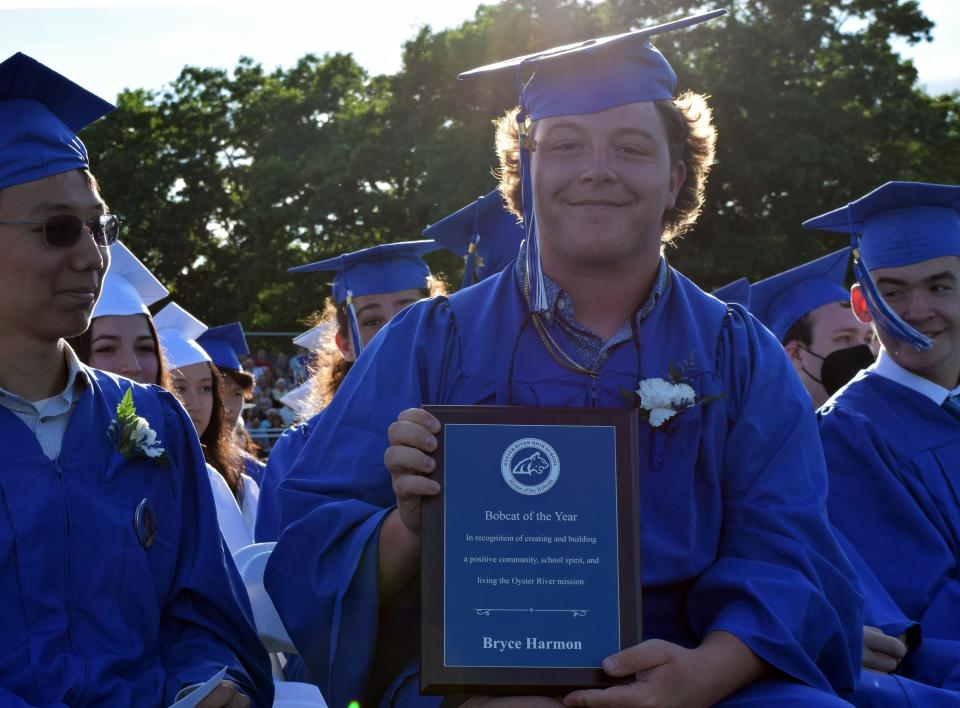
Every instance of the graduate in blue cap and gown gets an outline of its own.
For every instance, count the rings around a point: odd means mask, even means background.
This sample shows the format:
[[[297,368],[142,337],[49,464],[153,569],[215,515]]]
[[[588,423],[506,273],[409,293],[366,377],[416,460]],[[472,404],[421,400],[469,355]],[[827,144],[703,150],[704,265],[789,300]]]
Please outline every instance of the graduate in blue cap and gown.
[[[728,306],[707,295],[669,265],[661,255],[662,244],[695,222],[713,152],[714,133],[704,98],[689,93],[674,100],[675,73],[647,40],[652,34],[717,16],[713,13],[674,24],[561,49],[502,65],[511,79],[522,72],[521,108],[500,120],[502,186],[513,211],[522,213],[527,241],[516,262],[499,274],[451,296],[415,304],[390,322],[355,365],[307,440],[280,492],[281,536],[267,567],[265,582],[285,625],[330,704],[437,705],[440,698],[418,695],[418,637],[419,499],[439,491],[430,476],[439,425],[421,404],[481,404],[624,407],[623,391],[645,389],[675,370],[695,392],[694,406],[663,409],[640,395],[638,482],[641,490],[644,642],[607,659],[604,669],[629,683],[603,691],[579,691],[565,697],[567,705],[601,705],[608,701],[732,705],[843,705],[833,689],[852,689],[859,671],[862,636],[861,598],[854,574],[825,521],[826,473],[812,408],[779,343],[738,305]]]
[[[832,520],[862,555],[906,616],[921,623],[924,639],[960,639],[960,594],[958,542],[960,535],[960,506],[956,476],[960,454],[960,418],[956,401],[960,384],[960,186],[891,181],[847,205],[804,223],[806,227],[851,234],[857,283],[852,290],[853,310],[862,321],[873,322],[882,347],[876,364],[857,376],[819,411],[821,434],[830,472],[829,510]]]
[[[213,505],[199,444],[184,410],[169,393],[82,365],[64,338],[79,335],[88,325],[110,261],[108,246],[116,241],[120,226],[99,195],[78,130],[111,110],[112,106],[29,57],[17,53],[0,64],[0,392],[0,564],[0,704],[7,706],[170,705],[177,695],[227,669],[226,679],[204,698],[200,706],[270,706],[273,692],[268,659],[252,626],[251,613],[240,578],[226,553],[211,510]]]
[[[262,480],[265,465],[256,456],[257,447],[243,426],[241,418],[244,403],[252,399],[255,382],[253,375],[243,369],[240,357],[250,353],[241,323],[235,322],[208,328],[197,340],[208,354],[221,377],[224,414],[227,426],[233,430],[238,454],[242,457],[246,474],[259,485]]]
[[[845,248],[757,282],[751,286],[750,310],[782,343],[798,376],[812,399],[814,408],[819,408],[828,397],[862,368],[869,366],[875,359],[873,328],[855,318],[850,305],[850,294],[844,283],[849,266],[850,248]],[[857,365],[852,371],[842,365],[852,361]]]
[[[857,690],[842,694],[845,699],[859,706],[950,706],[960,704],[960,695],[948,689],[958,688],[954,674],[960,671],[960,642],[941,640],[923,643],[919,624],[906,617],[857,551],[839,529],[833,528],[834,534],[855,570],[864,596],[863,666]],[[744,277],[713,292],[718,299],[743,305],[784,342],[785,349],[797,341],[788,334],[797,331],[797,322],[807,318],[807,329],[816,332],[808,346],[845,346],[849,342],[836,339],[839,333],[848,332],[846,319],[834,315],[830,305],[846,303],[846,317],[854,318],[849,308],[848,291],[842,287],[851,250],[847,248],[759,282],[752,287]],[[848,331],[853,338],[862,337],[862,331]],[[818,322],[816,316],[824,314],[824,319]]]
[[[313,272],[333,272],[332,294],[316,326],[293,341],[299,345],[311,348],[317,355],[318,366],[309,379],[309,392],[303,397],[300,413],[306,421],[285,431],[272,449],[261,489],[256,536],[257,542],[276,541],[281,531],[277,493],[280,482],[285,479],[310,432],[317,424],[317,416],[334,396],[347,373],[376,334],[399,312],[417,300],[446,293],[444,284],[432,274],[422,256],[441,247],[432,240],[420,240],[382,244],[291,269],[290,273]]]
[[[461,283],[461,290],[498,273],[515,260],[525,234],[516,215],[511,213],[504,204],[502,196],[498,189],[492,191],[428,227],[421,234],[426,238],[434,239],[448,250],[464,259],[464,271]]]

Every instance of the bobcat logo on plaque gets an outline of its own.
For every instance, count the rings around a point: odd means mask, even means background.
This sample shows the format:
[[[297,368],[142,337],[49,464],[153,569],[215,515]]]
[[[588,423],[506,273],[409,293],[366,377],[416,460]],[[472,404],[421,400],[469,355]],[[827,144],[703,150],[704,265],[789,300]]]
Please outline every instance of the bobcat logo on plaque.
[[[559,458],[553,447],[544,441],[537,438],[522,438],[509,445],[501,458],[501,472],[506,483],[516,492],[526,495],[539,495],[553,487],[559,476]]]

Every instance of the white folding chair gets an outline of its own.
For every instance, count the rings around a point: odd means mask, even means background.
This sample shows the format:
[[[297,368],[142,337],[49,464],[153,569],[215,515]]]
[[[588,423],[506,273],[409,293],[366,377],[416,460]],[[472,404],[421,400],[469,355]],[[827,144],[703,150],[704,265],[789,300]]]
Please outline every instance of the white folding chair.
[[[255,625],[259,636],[271,657],[274,668],[275,693],[274,708],[328,708],[319,688],[312,684],[283,681],[281,653],[298,654],[297,650],[286,631],[263,582],[264,572],[275,543],[258,543],[239,549],[234,555],[234,560],[245,585],[253,612]]]

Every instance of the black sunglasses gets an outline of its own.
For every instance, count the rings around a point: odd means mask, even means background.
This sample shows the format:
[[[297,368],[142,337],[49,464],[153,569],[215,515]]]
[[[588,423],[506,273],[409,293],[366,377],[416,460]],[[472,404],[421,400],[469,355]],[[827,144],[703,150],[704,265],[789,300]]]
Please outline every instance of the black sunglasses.
[[[41,222],[18,221],[14,222],[0,222],[3,225],[31,225],[43,227],[37,231],[41,232],[46,243],[54,248],[68,248],[74,246],[81,238],[84,226],[89,229],[97,245],[103,247],[109,246],[118,241],[121,221],[115,214],[103,214],[86,221],[75,215],[67,214],[51,216]]]

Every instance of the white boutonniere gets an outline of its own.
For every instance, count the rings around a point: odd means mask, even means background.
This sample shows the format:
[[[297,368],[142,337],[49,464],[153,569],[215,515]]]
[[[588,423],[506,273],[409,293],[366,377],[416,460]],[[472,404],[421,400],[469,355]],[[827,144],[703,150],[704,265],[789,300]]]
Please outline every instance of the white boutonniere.
[[[132,394],[132,389],[128,389],[117,407],[116,418],[108,427],[107,435],[118,453],[128,459],[134,459],[141,456],[154,460],[163,467],[168,467],[169,461],[161,442],[157,438],[156,432],[152,430],[147,419],[137,416]]]
[[[641,416],[654,428],[659,428],[683,410],[699,405],[703,405],[719,398],[718,396],[706,396],[698,399],[692,386],[686,382],[678,368],[671,362],[668,378],[651,378],[640,380],[636,391],[623,392],[624,397],[638,408]]]

